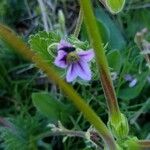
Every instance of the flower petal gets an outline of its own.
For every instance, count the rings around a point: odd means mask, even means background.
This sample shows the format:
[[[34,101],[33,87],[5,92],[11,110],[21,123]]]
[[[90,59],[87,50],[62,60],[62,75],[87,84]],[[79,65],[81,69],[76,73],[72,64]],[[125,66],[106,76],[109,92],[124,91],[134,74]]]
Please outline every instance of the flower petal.
[[[78,52],[78,54],[80,57],[80,59],[85,61],[88,62],[92,60],[94,56],[94,52],[91,48],[91,50],[83,51]]]
[[[67,66],[66,58],[67,54],[65,51],[60,50],[59,52],[58,50],[58,54],[56,58],[55,59],[54,64],[59,67],[62,68],[66,68]]]
[[[129,87],[134,87],[137,83],[137,79],[136,78],[129,83]]]
[[[124,77],[125,81],[132,81],[133,80],[133,76],[129,74],[126,74]]]
[[[64,47],[71,47],[72,45],[68,42],[64,40],[61,40],[57,47],[58,50],[62,49]]]
[[[71,82],[76,79],[77,75],[75,66],[76,65],[73,64],[69,65],[67,72],[66,78],[67,82]]]
[[[91,80],[91,71],[88,65],[88,63],[82,60],[80,60],[77,64],[76,62],[75,68],[78,76],[82,78],[84,80],[89,80],[87,81]]]

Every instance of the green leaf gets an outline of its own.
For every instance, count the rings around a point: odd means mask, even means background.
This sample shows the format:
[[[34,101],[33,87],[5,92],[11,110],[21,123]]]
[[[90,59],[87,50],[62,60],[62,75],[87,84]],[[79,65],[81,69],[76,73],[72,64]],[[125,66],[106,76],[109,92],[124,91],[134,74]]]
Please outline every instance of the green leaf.
[[[108,34],[108,39],[107,44],[108,42],[108,48],[111,49],[121,49],[125,48],[126,44],[125,38],[123,36],[121,32],[121,28],[116,24],[114,20],[112,20],[108,14],[101,8],[100,7],[96,9],[95,12],[97,20],[101,22],[105,27],[109,35]]]
[[[72,36],[69,36],[67,40],[69,41],[67,42],[70,42],[73,46],[74,44],[76,48],[81,48],[79,49],[87,50],[89,47],[89,42],[87,41],[81,41],[76,37],[74,35],[70,35]]]
[[[44,115],[52,120],[55,120],[53,121],[64,119],[63,117],[62,119],[62,116],[65,117],[67,116],[67,107],[65,105],[58,101],[51,95],[45,92],[41,92],[37,93],[33,93],[32,96],[32,100],[35,107]]]
[[[137,85],[131,88],[127,87],[129,88],[120,89],[122,90],[119,91],[118,98],[125,100],[130,100],[136,98],[141,92],[145,85],[147,80],[148,72],[144,72],[146,73],[140,74],[137,78],[138,82]]]
[[[122,64],[122,60],[120,52],[121,51],[115,50],[113,51],[112,51],[107,55],[107,59],[109,64],[109,67],[113,69],[113,71],[115,71],[119,72],[121,68]]]
[[[123,15],[121,20],[126,24],[126,28],[124,29],[127,37],[129,39],[133,39],[133,38],[137,32],[137,31],[141,31],[141,29],[145,28],[145,27],[149,29],[150,25],[149,21],[150,19],[150,13],[149,9],[139,9],[135,11],[128,11],[130,12]]]
[[[97,23],[99,30],[100,34],[101,32],[102,39],[105,44],[110,40],[110,32],[106,25],[101,21],[102,20],[97,19]]]
[[[102,41],[104,44],[108,44],[107,43],[110,39],[110,34],[109,30],[105,24],[99,19],[96,19],[99,31],[101,33]],[[83,23],[82,27],[82,31],[81,34],[83,39],[87,39],[88,37],[87,31],[85,26]]]
[[[47,60],[49,61],[53,59],[53,58],[48,51],[48,46],[54,43],[58,43],[60,40],[60,36],[54,32],[50,32],[48,33],[44,31],[39,31],[41,32],[36,33],[38,34],[32,35],[29,37],[29,42],[31,49],[38,53],[42,56]]]
[[[0,140],[1,138],[3,142],[1,142],[0,149],[2,148],[1,146],[2,144],[5,148],[5,150],[20,150],[18,149],[25,150],[33,150],[33,144],[38,143],[38,140],[40,139],[35,139],[34,137],[42,133],[47,131],[47,129],[42,127],[45,127],[45,121],[43,121],[42,122],[41,117],[37,116],[32,116],[27,113],[29,112],[26,112],[25,115],[21,115],[19,114],[13,117],[5,119],[5,120],[7,123],[5,124],[8,124],[9,128],[8,128],[1,126],[0,127]]]
[[[118,13],[123,9],[125,2],[125,0],[105,0],[106,4],[106,6],[110,12],[114,14]]]
[[[44,31],[39,31],[37,34],[33,35],[32,34],[29,38],[29,42],[31,49],[37,53],[44,58],[44,60],[48,63],[53,64],[55,57],[57,54],[57,43],[59,43],[61,39],[59,35],[58,34],[54,32],[50,32],[48,33]],[[65,70],[58,67],[54,65],[53,66],[57,72],[60,76],[64,77],[65,71]],[[51,47],[50,49],[49,46],[51,45],[54,45],[52,46]]]

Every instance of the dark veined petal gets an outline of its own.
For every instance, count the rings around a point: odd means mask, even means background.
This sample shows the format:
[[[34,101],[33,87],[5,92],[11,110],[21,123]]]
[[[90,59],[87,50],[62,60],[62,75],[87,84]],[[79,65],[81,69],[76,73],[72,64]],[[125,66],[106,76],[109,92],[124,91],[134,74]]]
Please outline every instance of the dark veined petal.
[[[86,61],[87,62],[91,61],[94,57],[94,51],[92,49],[85,51],[81,51],[77,53],[79,55],[80,59]]]
[[[58,50],[58,54],[56,58],[55,59],[54,64],[59,67],[62,68],[66,68],[67,66],[67,60],[66,62],[67,53],[64,51],[60,50],[59,52]]]
[[[58,51],[59,49],[63,49],[65,47],[72,47],[72,45],[68,42],[64,40],[61,40],[57,47]]]
[[[91,71],[89,67],[88,63],[82,60],[79,61],[79,62],[75,64],[75,69],[78,76],[84,80],[88,80],[87,81],[91,80]]]
[[[74,62],[68,62],[67,59],[70,52],[66,52],[66,51],[62,49],[69,47],[68,48],[72,47],[72,45],[66,41],[65,40],[61,40],[57,47],[58,49],[58,54],[56,58],[55,59],[54,64],[59,67],[62,68],[67,68],[67,72],[66,77],[67,82],[71,82],[77,78],[78,77],[79,77],[84,80],[88,80],[87,81],[91,80],[91,70],[90,70],[88,62],[92,60],[94,56],[94,53],[92,49],[85,51],[76,52],[79,57],[79,59]]]
[[[68,68],[66,78],[67,82],[71,82],[76,79],[77,76],[76,67],[74,64],[70,64]]]

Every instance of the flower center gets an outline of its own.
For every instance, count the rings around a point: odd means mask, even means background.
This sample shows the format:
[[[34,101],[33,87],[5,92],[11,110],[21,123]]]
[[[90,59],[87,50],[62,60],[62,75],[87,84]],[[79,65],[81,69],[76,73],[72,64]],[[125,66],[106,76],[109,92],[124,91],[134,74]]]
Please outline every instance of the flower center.
[[[70,52],[69,54],[68,52],[67,58],[67,62],[70,63],[74,63],[78,61],[79,59],[79,57],[76,52]]]

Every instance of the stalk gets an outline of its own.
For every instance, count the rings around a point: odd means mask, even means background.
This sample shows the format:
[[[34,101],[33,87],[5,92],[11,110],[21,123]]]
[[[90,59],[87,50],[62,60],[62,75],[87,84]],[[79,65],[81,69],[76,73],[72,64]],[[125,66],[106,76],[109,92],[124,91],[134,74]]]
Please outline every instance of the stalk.
[[[98,117],[94,111],[93,111],[89,105],[85,103],[84,99],[81,98],[76,92],[73,88],[73,87],[68,84],[58,76],[57,72],[53,69],[53,67],[45,62],[41,56],[37,55],[26,46],[22,40],[13,33],[12,33],[10,29],[5,26],[0,24],[0,37],[4,40],[13,48],[18,52],[31,61],[35,63],[36,63],[36,65],[46,73],[50,80],[54,81],[62,90],[68,97],[68,98],[78,109],[78,110],[82,112],[84,116],[96,129],[99,133],[102,138],[106,144],[109,150],[116,150],[116,144],[113,137],[109,131],[106,126],[103,122],[100,117]]]
[[[101,34],[100,36],[99,32],[92,8],[92,5],[90,0],[81,0],[80,3],[81,7],[83,11],[84,16],[84,20],[86,24],[88,32],[91,42],[92,45],[94,49],[96,58],[97,65],[99,70],[101,83],[103,87],[104,92],[107,102],[108,107],[109,109],[109,113],[110,117],[115,118],[117,117],[119,120],[120,116],[120,112],[116,96],[115,92],[110,75],[108,64],[106,57],[104,47],[103,49]]]
[[[108,64],[104,48],[103,49],[102,39],[98,29],[97,23],[93,13],[92,4],[90,0],[80,0],[80,4],[81,8],[83,11],[84,20],[87,27],[88,35],[89,33],[90,40],[95,52],[95,54],[97,65],[99,70],[100,78],[103,89],[107,103],[107,104],[109,111],[109,115],[108,126],[111,131],[116,138],[119,139],[123,139],[127,137],[129,132],[129,128],[128,121],[124,114],[121,113],[119,108],[117,99],[114,88],[111,78]]]

